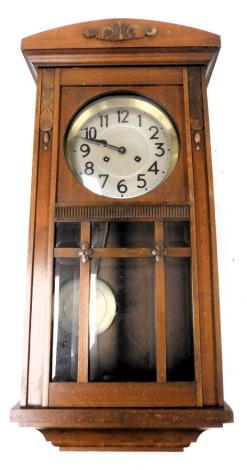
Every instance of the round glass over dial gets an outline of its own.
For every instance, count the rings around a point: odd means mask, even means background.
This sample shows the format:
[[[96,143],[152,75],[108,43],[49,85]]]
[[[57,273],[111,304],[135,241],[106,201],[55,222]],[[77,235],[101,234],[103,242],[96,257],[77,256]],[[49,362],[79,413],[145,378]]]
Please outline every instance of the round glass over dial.
[[[178,135],[171,119],[164,109],[159,106],[153,101],[143,96],[126,94],[116,94],[97,99],[81,109],[72,121],[66,134],[65,145],[65,153],[67,162],[74,175],[81,184],[94,193],[108,197],[125,199],[137,197],[152,191],[169,178],[175,167],[178,159],[179,147]]]

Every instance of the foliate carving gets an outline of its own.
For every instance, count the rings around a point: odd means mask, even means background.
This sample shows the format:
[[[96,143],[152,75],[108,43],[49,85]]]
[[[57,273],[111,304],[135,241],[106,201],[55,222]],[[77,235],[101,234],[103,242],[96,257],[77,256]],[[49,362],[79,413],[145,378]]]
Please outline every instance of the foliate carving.
[[[138,39],[142,38],[146,36],[154,36],[157,32],[157,28],[152,26],[146,27],[141,25],[118,22],[119,23],[107,24],[97,28],[89,29],[85,29],[83,32],[84,36],[88,38],[95,38],[100,40],[113,41],[120,41],[125,40]]]
[[[204,125],[203,104],[202,95],[201,76],[201,72],[200,67],[188,67],[189,83],[189,102],[190,106],[191,124],[191,128],[196,131],[202,130]]]
[[[42,73],[42,79],[41,100],[40,123],[40,129],[45,132],[52,130],[53,124],[54,102],[54,88],[55,80],[54,69],[44,69]]]

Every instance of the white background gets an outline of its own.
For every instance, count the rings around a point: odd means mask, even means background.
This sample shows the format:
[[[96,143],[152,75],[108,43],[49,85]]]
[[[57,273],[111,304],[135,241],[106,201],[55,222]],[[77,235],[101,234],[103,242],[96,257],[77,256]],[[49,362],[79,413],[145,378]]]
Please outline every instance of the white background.
[[[0,350],[1,365],[0,420],[1,442],[0,465],[4,470],[15,469],[17,465],[26,470],[52,469],[67,470],[68,466],[74,470],[96,465],[104,469],[148,468],[158,468],[159,464],[166,468],[200,469],[234,467],[239,470],[247,468],[245,426],[247,416],[245,394],[246,390],[247,326],[246,240],[247,166],[246,71],[246,16],[243,10],[245,2],[241,0],[229,1],[208,0],[204,2],[189,0],[160,1],[156,0],[139,1],[125,0],[121,2],[104,0],[83,1],[79,0],[59,1],[45,0],[41,2],[26,0],[7,1],[2,6],[0,16],[1,51],[0,92],[1,148],[0,158],[1,222],[1,247],[0,254],[1,276],[1,309]],[[209,430],[202,434],[196,444],[192,444],[184,453],[63,453],[45,441],[42,435],[34,429],[19,428],[17,424],[9,423],[9,410],[19,400],[25,292],[26,261],[35,98],[35,84],[20,50],[21,38],[32,34],[63,25],[98,19],[118,17],[157,20],[191,26],[221,35],[222,48],[208,88],[215,193],[221,309],[225,398],[235,412],[235,423],[224,425],[223,429]]]

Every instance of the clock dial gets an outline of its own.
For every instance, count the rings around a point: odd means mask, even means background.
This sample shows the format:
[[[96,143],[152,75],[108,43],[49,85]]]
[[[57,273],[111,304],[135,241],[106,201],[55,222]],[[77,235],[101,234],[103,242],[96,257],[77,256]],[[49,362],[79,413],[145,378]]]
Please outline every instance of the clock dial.
[[[149,99],[138,95],[109,95],[109,96],[95,100],[80,111],[75,117],[69,127],[65,141],[65,153],[67,162],[74,175],[83,186],[95,193],[106,197],[127,199],[143,195],[156,188],[162,183],[167,180],[175,168],[178,159],[179,149],[178,136],[174,125],[171,119],[164,109]]]

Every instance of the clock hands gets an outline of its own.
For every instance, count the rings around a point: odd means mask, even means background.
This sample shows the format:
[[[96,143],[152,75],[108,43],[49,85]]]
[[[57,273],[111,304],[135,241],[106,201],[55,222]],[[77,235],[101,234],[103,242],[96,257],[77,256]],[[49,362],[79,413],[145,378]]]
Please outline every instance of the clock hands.
[[[106,140],[100,139],[92,139],[80,136],[79,137],[86,141],[99,145],[103,147],[107,147],[113,149],[113,150],[117,150],[120,154],[122,154],[126,153],[126,148],[123,146],[118,147],[114,145],[109,144]]]

